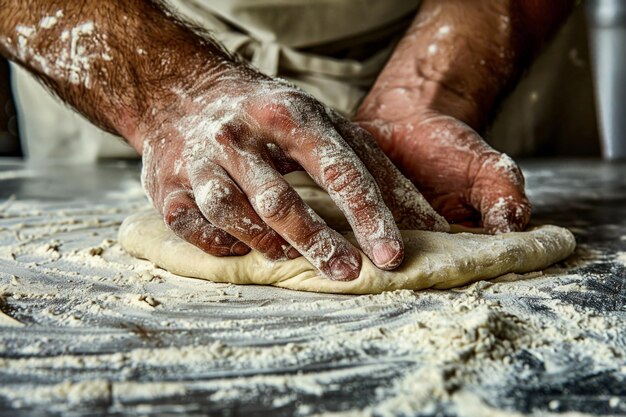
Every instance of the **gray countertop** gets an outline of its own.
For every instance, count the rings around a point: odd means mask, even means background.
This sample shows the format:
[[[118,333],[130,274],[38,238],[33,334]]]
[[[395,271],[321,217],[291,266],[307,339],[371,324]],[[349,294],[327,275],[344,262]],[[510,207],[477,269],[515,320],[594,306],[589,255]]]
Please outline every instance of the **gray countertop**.
[[[0,415],[230,415],[309,415],[332,412],[349,415],[537,415],[570,411],[596,415],[626,414],[626,165],[579,160],[557,161],[526,161],[523,165],[534,210],[533,224],[553,223],[572,229],[579,247],[570,259],[542,273],[508,276],[449,291],[401,291],[371,296],[346,296],[303,293],[268,287],[224,285],[175,276],[125,254],[115,242],[118,225],[129,214],[148,206],[139,185],[137,164],[121,162],[79,167],[33,167],[9,159],[0,161]]]

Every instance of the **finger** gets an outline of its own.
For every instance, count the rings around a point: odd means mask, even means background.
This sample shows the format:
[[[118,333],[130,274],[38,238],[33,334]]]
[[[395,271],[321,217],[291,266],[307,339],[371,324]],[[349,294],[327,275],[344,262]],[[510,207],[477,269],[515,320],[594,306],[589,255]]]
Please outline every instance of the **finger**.
[[[270,159],[280,174],[285,175],[294,171],[302,170],[302,167],[296,162],[292,160],[275,144],[270,142],[266,144],[266,148]]]
[[[329,195],[346,216],[363,251],[380,269],[394,269],[402,262],[404,255],[403,243],[392,214],[385,203],[374,179],[344,139],[339,135],[326,115],[323,106],[315,101],[300,100],[297,106],[274,106],[272,130],[267,132],[292,159],[298,162]]]
[[[229,158],[225,168],[234,177],[241,188],[249,198],[255,211],[268,226],[279,234],[325,275],[334,280],[351,280],[358,277],[361,266],[361,257],[358,251],[337,232],[328,227],[322,219],[304,203],[297,193],[271,164],[256,153],[251,153],[241,158]]]
[[[301,255],[262,220],[253,209],[248,199],[237,185],[222,168],[214,164],[206,164],[200,168],[192,171],[190,178],[195,198],[201,212],[211,223],[240,240],[252,248],[262,253],[271,260],[293,259]]]
[[[524,178],[521,171],[512,159],[506,155],[495,152],[485,155],[480,169],[476,175],[472,189],[470,200],[475,208],[481,213],[483,226],[488,233],[504,233],[523,230],[528,223],[531,212],[531,206],[524,190]]]
[[[244,255],[250,251],[250,248],[234,237],[216,227],[208,222],[203,216],[196,204],[187,190],[179,190],[169,193],[164,201],[163,210],[163,214],[165,222],[170,229],[179,237],[208,253],[215,256]]]
[[[418,230],[449,231],[449,226],[445,219],[437,213],[409,179],[404,176],[382,151],[378,146],[372,136],[364,129],[342,117],[331,109],[326,109],[337,130],[348,143],[372,175],[381,191],[384,201],[391,211],[397,224],[401,229]]]

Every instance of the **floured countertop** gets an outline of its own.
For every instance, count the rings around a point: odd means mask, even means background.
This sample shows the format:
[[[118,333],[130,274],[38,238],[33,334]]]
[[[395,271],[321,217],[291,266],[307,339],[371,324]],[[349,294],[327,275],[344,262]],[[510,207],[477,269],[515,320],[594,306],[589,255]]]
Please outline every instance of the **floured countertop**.
[[[577,236],[579,247],[575,256],[543,273],[510,275],[451,291],[400,291],[371,296],[339,296],[296,292],[270,287],[224,285],[175,276],[125,254],[115,241],[119,224],[129,214],[146,207],[135,164],[116,163],[98,167],[36,168],[5,160],[0,165],[0,416],[32,415],[44,410],[60,415],[138,414],[301,416],[333,412],[338,416],[439,415],[443,416],[584,414],[626,415],[626,166],[576,161],[529,163],[524,166],[535,211],[534,222],[568,226]]]

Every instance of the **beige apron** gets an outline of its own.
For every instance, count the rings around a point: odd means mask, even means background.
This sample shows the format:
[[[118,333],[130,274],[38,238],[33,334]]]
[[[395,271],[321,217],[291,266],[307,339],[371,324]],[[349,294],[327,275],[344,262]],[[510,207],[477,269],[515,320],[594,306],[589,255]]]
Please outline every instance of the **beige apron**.
[[[187,19],[208,30],[231,51],[239,54],[267,75],[278,76],[293,82],[325,103],[348,115],[352,114],[388,58],[395,44],[415,15],[420,0],[170,0],[169,4]],[[121,157],[134,155],[133,150],[116,138],[98,129],[63,105],[24,71],[14,66],[14,88],[17,98],[21,132],[28,156],[32,159],[61,159],[77,162],[88,162],[104,157]]]

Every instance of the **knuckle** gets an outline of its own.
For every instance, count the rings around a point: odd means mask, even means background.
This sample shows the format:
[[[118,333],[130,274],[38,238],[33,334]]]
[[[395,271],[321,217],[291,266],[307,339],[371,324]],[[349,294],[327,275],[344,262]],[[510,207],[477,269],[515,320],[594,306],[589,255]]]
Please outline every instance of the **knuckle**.
[[[263,107],[263,112],[267,123],[272,126],[278,125],[287,128],[292,128],[310,123],[314,120],[319,119],[325,114],[325,110],[322,104],[307,94],[299,90],[293,89],[280,91],[271,96],[267,102]]]
[[[296,203],[298,197],[288,184],[280,179],[262,187],[262,191],[254,197],[254,205],[256,210],[260,216],[271,221],[280,221],[287,217]]]
[[[326,227],[321,227],[313,230],[304,237],[303,238],[300,243],[301,248],[306,255],[308,259],[310,259],[316,267],[320,268],[325,266],[333,256],[346,251],[342,249],[343,243],[332,230]]]
[[[263,114],[265,123],[271,126],[279,126],[290,125],[294,124],[292,112],[288,105],[282,102],[278,101],[271,101],[263,106]]]
[[[178,206],[180,207],[176,207],[166,208],[164,212],[164,220],[167,226],[173,229],[178,229],[181,222],[181,219],[187,217],[186,215],[188,210],[186,208]]]
[[[258,233],[250,240],[249,245],[265,255],[267,257],[271,259],[279,259],[284,257],[284,253],[281,247],[281,240],[278,234],[273,230],[266,228]]]
[[[214,134],[214,138],[215,142],[221,145],[232,145],[238,142],[238,140],[242,135],[242,126],[238,124],[234,123],[224,123],[216,130]]]
[[[220,179],[215,178],[209,180],[198,186],[194,189],[196,200],[202,207],[206,215],[212,218],[219,214],[219,211],[232,206],[235,205],[236,198],[236,190],[232,185]]]
[[[323,170],[323,178],[330,190],[337,193],[349,195],[353,195],[365,185],[364,174],[351,163],[336,163],[331,165]]]
[[[166,196],[163,203],[163,216],[165,224],[173,230],[179,230],[182,224],[190,220],[191,214],[191,208],[185,198],[182,191],[175,191]]]
[[[236,240],[218,228],[209,226],[202,229],[202,230],[197,237],[196,240],[207,253],[217,256],[225,256],[230,255],[230,249]]]
[[[522,171],[517,164],[511,157],[504,153],[493,153],[488,156],[483,163],[483,165],[493,168],[489,172],[497,172],[498,174],[518,188],[523,189],[525,181]]]
[[[189,197],[181,195],[184,191],[177,191],[169,194],[165,201],[165,208],[163,213],[163,217],[166,224],[175,234],[206,252],[212,255],[219,256],[226,256],[230,254],[230,249],[236,240],[227,233],[206,221],[198,209],[193,203]]]

